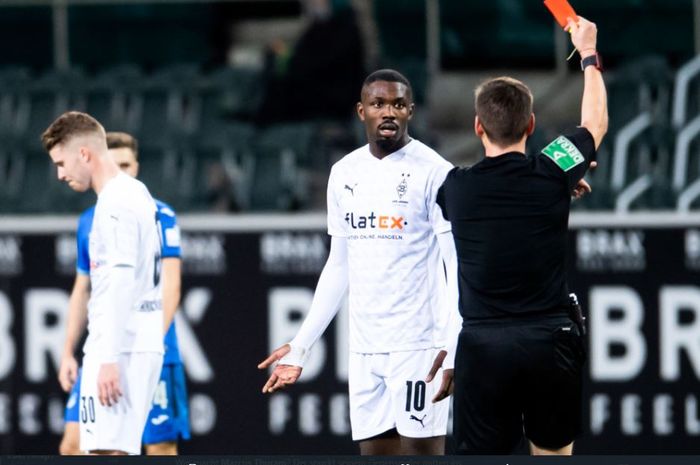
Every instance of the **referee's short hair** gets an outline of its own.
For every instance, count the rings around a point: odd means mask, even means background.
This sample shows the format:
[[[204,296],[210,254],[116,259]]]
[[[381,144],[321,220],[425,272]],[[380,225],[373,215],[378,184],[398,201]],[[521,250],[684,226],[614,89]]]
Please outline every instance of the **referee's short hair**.
[[[498,77],[484,82],[475,89],[475,111],[483,128],[491,142],[501,146],[508,146],[520,141],[527,130],[533,107],[533,96],[529,88],[521,81],[508,77]]]
[[[130,134],[123,132],[118,132],[108,132],[106,136],[107,140],[107,145],[108,149],[116,149],[125,148],[129,149],[133,152],[135,160],[138,160],[138,142],[136,138]]]
[[[61,115],[42,133],[41,137],[42,143],[46,151],[51,151],[55,146],[67,143],[68,141],[77,136],[81,136],[91,134],[97,134],[104,138],[106,137],[104,127],[94,118],[86,113],[75,111],[69,111]]]

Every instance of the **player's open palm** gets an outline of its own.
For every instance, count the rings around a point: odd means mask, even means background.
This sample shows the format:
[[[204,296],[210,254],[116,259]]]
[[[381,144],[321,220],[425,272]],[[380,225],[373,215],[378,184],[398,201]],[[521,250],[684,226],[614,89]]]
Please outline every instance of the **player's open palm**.
[[[116,404],[122,395],[122,389],[121,391],[119,368],[117,363],[103,363],[100,367],[97,380],[98,386],[98,395],[101,405],[106,406],[111,406]]]
[[[77,378],[78,366],[76,359],[72,356],[62,357],[58,375],[58,379],[62,389],[66,392],[69,392],[72,388]]]
[[[454,369],[443,369],[441,384],[432,401],[434,403],[438,402],[450,396],[453,391]],[[426,379],[428,383],[432,382],[439,369],[442,365],[448,353],[444,350],[440,350],[436,357]]]
[[[262,389],[262,393],[271,393],[283,388],[296,382],[303,369],[299,366],[283,364],[277,364],[274,368],[268,380]],[[275,350],[262,362],[258,366],[259,369],[266,369],[276,362],[277,362],[290,352],[291,348],[288,343]]]

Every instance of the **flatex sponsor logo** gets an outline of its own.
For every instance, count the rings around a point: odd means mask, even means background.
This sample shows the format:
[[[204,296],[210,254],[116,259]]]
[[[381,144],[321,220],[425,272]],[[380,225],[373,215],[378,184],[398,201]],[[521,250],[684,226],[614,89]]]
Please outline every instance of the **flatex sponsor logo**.
[[[695,271],[700,271],[700,230],[696,229],[690,229],[686,231],[685,238],[685,260],[686,268]]]
[[[4,236],[0,236],[0,275],[16,275],[21,273],[23,269],[22,262],[21,243],[21,239],[15,236],[8,235]]]
[[[215,234],[183,234],[181,238],[181,245],[183,261],[183,273],[194,275],[220,275],[226,273],[225,238]]]
[[[322,234],[316,233],[297,234],[287,233],[268,233],[261,236],[260,245],[261,267],[263,272],[274,274],[297,273],[301,274],[310,273],[317,273],[322,270],[328,255],[327,247]]]
[[[581,230],[577,235],[576,243],[577,251],[577,269],[584,271],[602,272],[607,271],[643,271],[646,267],[646,251],[644,243],[644,232],[637,230]]]
[[[76,246],[76,239],[75,235],[67,234],[63,234],[56,237],[55,242],[55,270],[58,274],[71,276],[75,274],[77,253]]]

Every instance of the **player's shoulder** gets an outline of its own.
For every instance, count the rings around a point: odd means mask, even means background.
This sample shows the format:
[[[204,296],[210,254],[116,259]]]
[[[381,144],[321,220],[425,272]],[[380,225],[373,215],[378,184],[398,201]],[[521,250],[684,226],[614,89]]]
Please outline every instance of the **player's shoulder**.
[[[159,213],[159,214],[174,218],[176,217],[176,214],[173,208],[168,204],[158,199],[154,199],[157,209]]]
[[[413,140],[411,143],[413,146],[409,153],[411,163],[420,166],[423,172],[430,173],[429,177],[438,177],[442,180],[445,176],[454,166],[436,151],[427,145],[417,140]]]
[[[333,164],[332,169],[338,170],[339,169],[348,168],[354,166],[361,161],[364,155],[366,155],[369,150],[369,145],[367,144],[352,151],[344,156],[339,160]]]
[[[127,175],[120,175],[113,184],[111,183],[106,186],[98,197],[96,210],[121,211],[129,211],[135,213],[142,213],[155,210],[155,204],[147,188],[142,182]]]
[[[444,169],[450,169],[454,166],[435,150],[419,140],[414,139],[412,143],[414,147],[410,152],[412,157],[416,162],[423,163],[440,167]]]
[[[98,197],[98,203],[119,203],[130,202],[134,196],[142,194],[144,190],[148,191],[143,183],[121,172],[117,177],[107,183]]]
[[[367,144],[354,150],[343,157],[332,165],[330,173],[330,179],[356,169],[367,157],[366,156],[369,151],[369,145]]]

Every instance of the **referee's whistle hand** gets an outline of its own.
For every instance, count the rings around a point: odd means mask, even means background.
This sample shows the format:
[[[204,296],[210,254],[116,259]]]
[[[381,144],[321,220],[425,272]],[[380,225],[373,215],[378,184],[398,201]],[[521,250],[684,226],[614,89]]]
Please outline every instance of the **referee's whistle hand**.
[[[571,194],[575,199],[580,199],[586,195],[592,192],[592,189],[589,183],[583,179],[581,179],[574,188]]]

